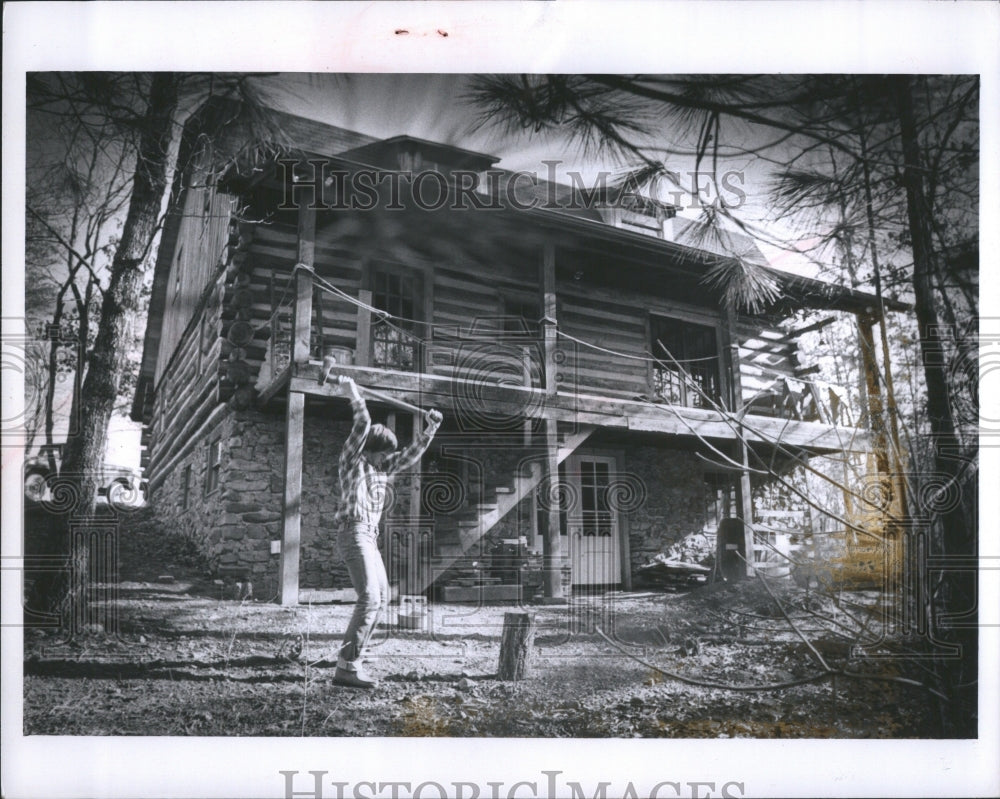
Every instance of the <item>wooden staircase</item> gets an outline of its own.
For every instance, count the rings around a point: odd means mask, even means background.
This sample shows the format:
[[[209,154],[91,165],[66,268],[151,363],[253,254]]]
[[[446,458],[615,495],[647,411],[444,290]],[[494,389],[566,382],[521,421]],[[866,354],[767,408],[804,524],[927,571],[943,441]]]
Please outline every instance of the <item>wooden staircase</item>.
[[[449,570],[479,559],[478,553],[469,553],[497,524],[541,483],[545,473],[541,460],[523,464],[524,468],[505,483],[489,486],[483,496],[452,515],[435,519],[434,548],[431,572],[419,587],[420,592],[424,591],[436,580]],[[560,464],[573,453],[591,434],[596,428],[592,426],[585,426],[561,441],[558,450],[557,460]]]

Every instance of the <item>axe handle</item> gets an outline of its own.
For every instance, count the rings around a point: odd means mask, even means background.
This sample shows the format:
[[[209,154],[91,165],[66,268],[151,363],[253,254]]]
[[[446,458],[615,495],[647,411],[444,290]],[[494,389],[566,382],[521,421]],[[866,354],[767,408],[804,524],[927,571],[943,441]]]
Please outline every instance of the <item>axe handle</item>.
[[[423,409],[399,399],[367,387],[358,386],[359,390],[363,393],[371,397],[395,406],[421,415],[424,413]],[[319,380],[320,385],[325,385],[331,370],[325,367],[321,369]]]
[[[366,387],[358,386],[361,392],[374,398],[421,415],[424,413],[423,409],[399,399],[375,390]]]

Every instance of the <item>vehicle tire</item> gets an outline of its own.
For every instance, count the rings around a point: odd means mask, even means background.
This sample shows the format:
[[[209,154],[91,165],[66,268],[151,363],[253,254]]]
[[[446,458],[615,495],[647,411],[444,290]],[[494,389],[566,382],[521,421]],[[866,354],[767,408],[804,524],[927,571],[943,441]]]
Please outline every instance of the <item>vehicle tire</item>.
[[[24,483],[24,495],[27,500],[34,503],[40,503],[46,498],[48,491],[48,473],[42,470],[36,469],[32,469],[25,474]]]

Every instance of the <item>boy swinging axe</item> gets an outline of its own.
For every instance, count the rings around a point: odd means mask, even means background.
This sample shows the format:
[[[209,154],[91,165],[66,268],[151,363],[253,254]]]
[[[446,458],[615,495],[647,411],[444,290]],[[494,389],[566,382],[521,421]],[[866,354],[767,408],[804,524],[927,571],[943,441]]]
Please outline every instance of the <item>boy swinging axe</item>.
[[[334,679],[335,684],[361,688],[373,688],[378,683],[361,666],[362,654],[390,599],[388,579],[378,545],[378,527],[383,509],[387,482],[392,475],[416,464],[429,445],[442,421],[442,414],[436,410],[422,411],[414,406],[405,406],[423,414],[424,429],[418,432],[415,428],[413,441],[401,451],[393,431],[380,424],[372,424],[361,390],[351,378],[337,375],[336,381],[349,398],[353,414],[353,425],[339,458],[339,481],[341,504],[337,517],[339,524],[339,548],[358,598],[340,649]],[[332,365],[325,362],[320,382],[325,382]],[[400,405],[404,403],[385,397]]]

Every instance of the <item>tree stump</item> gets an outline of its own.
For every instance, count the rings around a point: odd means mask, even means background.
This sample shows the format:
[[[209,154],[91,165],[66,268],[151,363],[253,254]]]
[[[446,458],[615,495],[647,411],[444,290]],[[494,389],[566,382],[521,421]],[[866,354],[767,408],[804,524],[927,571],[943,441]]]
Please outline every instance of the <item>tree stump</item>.
[[[499,680],[514,681],[521,680],[528,676],[536,627],[534,615],[526,613],[505,613],[500,652],[498,674]]]

